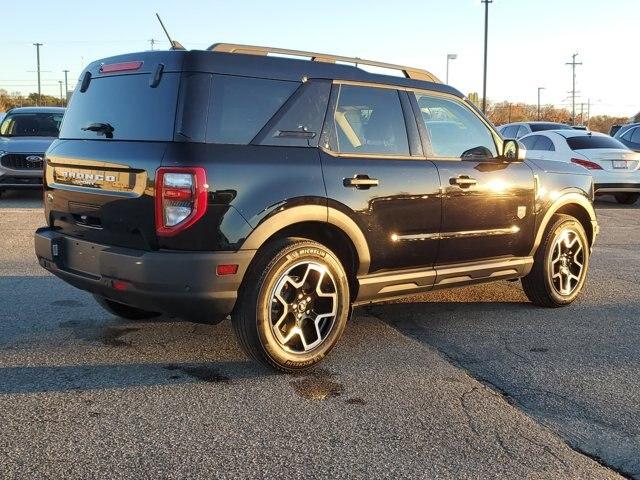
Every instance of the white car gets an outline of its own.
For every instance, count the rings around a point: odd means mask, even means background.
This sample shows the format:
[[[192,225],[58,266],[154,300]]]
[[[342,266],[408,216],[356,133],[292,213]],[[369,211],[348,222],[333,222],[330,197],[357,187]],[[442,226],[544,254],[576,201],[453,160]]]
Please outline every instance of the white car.
[[[579,165],[589,170],[594,179],[595,195],[613,194],[619,204],[634,204],[640,197],[640,154],[631,150],[619,141],[605,134],[575,130],[551,130],[533,133],[525,136],[519,140],[525,147],[527,151],[527,158],[533,160],[543,160],[560,161]]]
[[[500,126],[498,129],[502,136],[506,139],[518,139],[530,133],[535,133],[540,131],[564,129],[569,130],[574,128],[565,124],[555,122],[535,121],[529,122],[518,122],[508,123]]]

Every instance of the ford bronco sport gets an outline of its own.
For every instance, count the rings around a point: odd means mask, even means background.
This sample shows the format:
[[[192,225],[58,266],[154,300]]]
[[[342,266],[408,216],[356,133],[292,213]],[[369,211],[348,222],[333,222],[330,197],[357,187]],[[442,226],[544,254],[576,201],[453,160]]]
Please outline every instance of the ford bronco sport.
[[[44,202],[47,225],[35,233],[35,250],[41,265],[70,284],[90,292],[108,312],[129,319],[146,319],[162,314],[215,323],[229,316],[242,348],[255,359],[279,370],[296,371],[318,363],[335,345],[345,328],[352,306],[443,288],[488,281],[521,279],[527,297],[537,306],[556,307],[572,303],[582,289],[598,227],[592,203],[593,183],[586,169],[558,162],[525,161],[517,141],[503,139],[488,120],[459,92],[423,70],[324,54],[217,43],[205,51],[157,51],[123,55],[91,63],[82,74],[61,128],[60,137],[46,153]],[[400,71],[404,77],[365,72],[368,66]]]

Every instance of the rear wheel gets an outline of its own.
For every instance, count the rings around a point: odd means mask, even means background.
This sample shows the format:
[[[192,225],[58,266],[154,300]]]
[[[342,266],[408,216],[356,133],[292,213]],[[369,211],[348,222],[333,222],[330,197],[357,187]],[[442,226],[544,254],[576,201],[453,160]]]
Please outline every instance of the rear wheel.
[[[161,316],[161,313],[147,311],[111,300],[99,295],[93,295],[99,305],[108,312],[113,315],[130,320],[147,320]]]
[[[630,205],[635,204],[640,197],[640,193],[619,193],[614,195],[615,198],[617,202],[618,203],[626,205]]]
[[[531,302],[539,306],[550,307],[558,307],[570,304],[577,298],[584,284],[589,262],[589,246],[586,234],[582,225],[577,219],[567,215],[555,215],[546,230],[541,244],[538,248],[534,257],[534,264],[530,273],[522,279],[523,290]]]
[[[277,241],[258,253],[245,282],[232,318],[232,324],[241,345],[248,355],[267,366],[287,372],[299,371],[312,366],[322,360],[335,345],[342,334],[348,318],[350,300],[347,276],[340,262],[332,252],[321,244],[312,241],[288,238]]]

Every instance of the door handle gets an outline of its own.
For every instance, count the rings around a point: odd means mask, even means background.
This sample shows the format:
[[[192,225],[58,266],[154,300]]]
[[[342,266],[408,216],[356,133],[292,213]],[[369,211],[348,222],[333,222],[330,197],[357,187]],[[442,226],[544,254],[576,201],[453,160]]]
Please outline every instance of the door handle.
[[[343,178],[343,186],[352,188],[361,189],[368,189],[379,185],[379,180],[375,178],[371,178],[367,175],[363,174],[358,174],[351,178]]]
[[[461,188],[468,188],[472,186],[477,184],[477,180],[466,175],[461,175],[457,177],[450,178],[450,184],[453,185],[457,185]]]

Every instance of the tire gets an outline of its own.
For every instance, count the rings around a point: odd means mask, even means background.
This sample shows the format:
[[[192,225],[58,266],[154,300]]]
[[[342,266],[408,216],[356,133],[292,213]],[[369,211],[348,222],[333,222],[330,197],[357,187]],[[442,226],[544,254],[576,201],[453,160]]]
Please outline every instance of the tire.
[[[640,197],[640,193],[619,193],[614,195],[615,198],[618,204],[630,205],[635,204]]]
[[[144,310],[117,302],[98,295],[93,295],[99,305],[110,314],[129,320],[147,320],[161,316],[161,313],[148,311]]]
[[[590,248],[585,231],[581,223],[573,217],[566,215],[558,214],[553,217],[544,234],[542,241],[535,254],[533,267],[530,273],[522,279],[522,284],[525,294],[532,303],[538,306],[554,308],[569,305],[577,298],[584,284],[589,264]]]
[[[350,307],[349,283],[344,269],[337,257],[323,245],[309,240],[286,238],[265,246],[258,253],[245,278],[232,319],[232,325],[242,348],[251,358],[271,368],[286,372],[295,372],[310,368],[322,360],[333,348],[341,336],[347,323]]]

